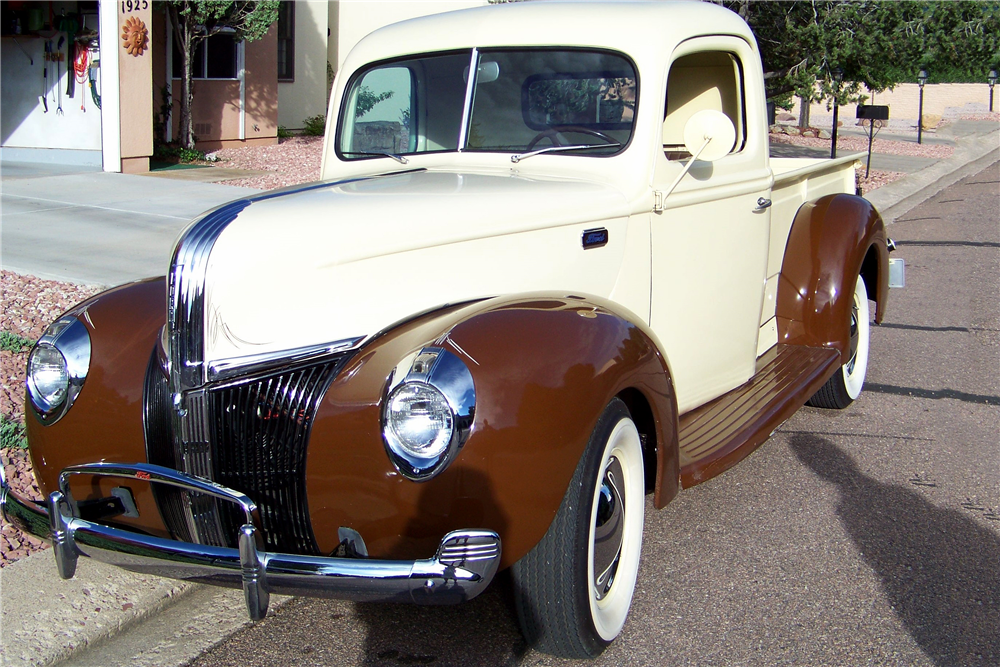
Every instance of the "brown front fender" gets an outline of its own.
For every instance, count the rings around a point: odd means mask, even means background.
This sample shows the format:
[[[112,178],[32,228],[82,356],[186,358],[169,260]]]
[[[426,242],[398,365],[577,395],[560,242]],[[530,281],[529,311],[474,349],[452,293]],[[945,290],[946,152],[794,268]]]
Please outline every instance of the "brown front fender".
[[[46,495],[58,489],[58,477],[63,468],[100,461],[139,463],[147,460],[143,427],[143,391],[145,374],[160,331],[165,322],[166,302],[166,284],[163,276],[118,287],[95,296],[72,309],[90,333],[92,348],[89,372],[78,399],[62,419],[49,426],[42,426],[28,401],[25,407],[25,421],[34,473],[41,491]],[[153,534],[168,537],[148,484],[140,483],[131,486],[141,518],[118,517],[117,522]],[[113,487],[122,485],[122,480],[74,476],[71,487],[77,501],[109,497]]]
[[[677,490],[676,402],[668,369],[650,333],[602,300],[569,296],[531,295],[492,299],[444,309],[403,324],[364,347],[331,384],[316,417],[309,448],[307,470],[310,516],[321,553],[336,548],[339,526],[357,529],[374,558],[404,558],[433,551],[441,536],[457,527],[494,529],[503,539],[503,568],[517,561],[539,541],[554,517],[600,413],[612,398],[622,393],[648,407],[658,459],[657,497],[664,505]],[[401,476],[386,456],[380,430],[381,404],[389,374],[404,356],[426,345],[447,347],[466,363],[475,381],[476,407],[472,434],[451,467],[427,482],[416,483]]]
[[[884,224],[879,214],[867,200],[853,195],[839,194],[822,197],[800,207],[793,222],[786,247],[778,285],[776,309],[779,343],[839,349],[845,364],[849,353],[849,325],[854,281],[859,274],[865,278],[870,298],[876,300],[875,321],[882,322],[888,299],[888,254]]]

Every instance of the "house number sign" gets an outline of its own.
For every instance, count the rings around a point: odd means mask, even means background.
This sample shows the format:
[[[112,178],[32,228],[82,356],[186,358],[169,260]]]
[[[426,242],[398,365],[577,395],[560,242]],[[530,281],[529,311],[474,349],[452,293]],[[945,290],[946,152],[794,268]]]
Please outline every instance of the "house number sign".
[[[126,13],[148,9],[149,4],[148,0],[123,0],[121,3],[121,9],[123,14]]]

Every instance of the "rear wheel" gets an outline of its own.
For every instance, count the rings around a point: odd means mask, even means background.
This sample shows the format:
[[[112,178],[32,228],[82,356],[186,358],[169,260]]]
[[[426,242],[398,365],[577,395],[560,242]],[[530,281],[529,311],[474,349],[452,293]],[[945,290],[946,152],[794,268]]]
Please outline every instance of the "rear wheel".
[[[597,656],[622,630],[632,601],[641,549],[644,505],[644,479],[641,440],[625,404],[615,398],[601,415],[552,525],[537,546],[512,567],[517,611],[522,630],[527,640],[539,650],[563,657],[585,658]]]
[[[842,409],[851,404],[861,393],[866,374],[868,360],[870,327],[869,319],[870,315],[866,285],[862,277],[858,276],[855,287],[850,315],[850,358],[807,403],[813,407]]]

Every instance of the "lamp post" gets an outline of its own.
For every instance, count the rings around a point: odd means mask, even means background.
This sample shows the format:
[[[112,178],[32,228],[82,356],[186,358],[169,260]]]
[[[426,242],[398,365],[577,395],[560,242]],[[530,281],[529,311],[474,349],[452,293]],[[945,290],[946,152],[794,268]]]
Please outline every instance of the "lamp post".
[[[836,158],[837,148],[838,118],[839,106],[838,107],[840,86],[843,78],[843,70],[839,67],[835,67],[831,73],[835,82],[835,87],[833,101],[833,123],[831,135],[831,159]]]
[[[918,124],[918,144],[922,144],[922,121],[923,113],[922,113],[924,93],[924,87],[928,79],[928,75],[926,69],[921,69],[918,74],[919,93]]]
[[[994,87],[997,82],[998,78],[996,69],[990,69],[987,80],[989,85],[990,90],[989,103],[989,111],[993,113],[994,105],[993,107],[994,93]]]

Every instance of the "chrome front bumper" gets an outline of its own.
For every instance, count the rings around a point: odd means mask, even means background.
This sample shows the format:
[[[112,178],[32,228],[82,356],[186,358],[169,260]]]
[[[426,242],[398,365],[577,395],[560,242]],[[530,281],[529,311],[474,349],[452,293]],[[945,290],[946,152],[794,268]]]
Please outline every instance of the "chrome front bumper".
[[[95,463],[65,469],[60,476],[60,491],[51,492],[47,504],[22,498],[9,489],[0,464],[0,511],[5,519],[22,530],[51,542],[59,574],[66,579],[73,577],[80,554],[133,571],[227,587],[243,587],[250,617],[256,621],[266,616],[270,593],[369,601],[411,602],[421,604],[455,604],[475,597],[485,589],[497,571],[501,553],[500,536],[488,530],[458,530],[444,536],[433,559],[402,561],[339,557],[319,557],[265,552],[254,522],[257,507],[248,497],[234,490],[170,469],[148,464]],[[217,547],[160,538],[91,522],[65,513],[74,505],[69,493],[68,477],[77,474],[118,477],[170,485],[238,504],[244,512],[245,522],[238,535],[238,548]]]

